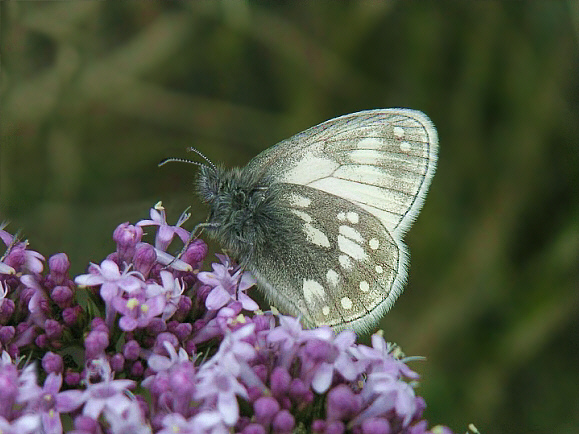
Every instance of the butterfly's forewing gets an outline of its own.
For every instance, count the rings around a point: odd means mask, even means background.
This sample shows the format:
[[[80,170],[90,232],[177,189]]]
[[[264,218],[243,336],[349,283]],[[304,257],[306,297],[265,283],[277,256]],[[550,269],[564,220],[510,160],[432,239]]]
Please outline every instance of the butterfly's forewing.
[[[296,234],[274,260],[280,263],[266,265],[271,249],[266,249],[263,255],[258,254],[252,268],[261,286],[283,308],[283,301],[275,297],[290,297],[288,309],[295,312],[294,306],[314,325],[327,324],[342,327],[366,328],[377,320],[391,305],[402,289],[406,276],[407,253],[401,237],[412,223],[421,207],[436,166],[437,152],[437,135],[434,126],[423,113],[405,109],[385,109],[353,113],[323,123],[293,137],[265,151],[252,160],[245,168],[280,186],[279,209],[284,209],[290,226],[296,228]],[[316,234],[318,240],[328,239],[328,248],[314,241]],[[284,255],[286,262],[301,261],[292,267],[283,267]],[[325,304],[312,294],[324,294]],[[334,280],[332,270],[338,274],[338,284],[333,285]],[[303,194],[299,200],[291,194],[299,191]],[[348,220],[348,215],[354,219],[357,214],[358,224]],[[346,267],[346,255],[352,267]],[[293,284],[284,288],[286,281]]]
[[[422,112],[406,109],[382,109],[358,112],[335,118],[311,128],[266,150],[250,161],[246,168],[262,174],[275,181],[312,186],[348,200],[359,202],[361,206],[365,206],[380,219],[388,230],[397,232],[400,237],[408,229],[421,207],[436,167],[438,144],[437,133],[431,121]]]

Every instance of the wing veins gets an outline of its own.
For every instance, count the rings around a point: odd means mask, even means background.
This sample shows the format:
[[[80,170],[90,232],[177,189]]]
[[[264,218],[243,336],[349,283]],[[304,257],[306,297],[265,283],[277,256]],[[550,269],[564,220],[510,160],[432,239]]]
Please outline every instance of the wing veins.
[[[384,169],[385,166],[378,165],[372,164],[366,164],[358,163],[354,164],[346,163],[342,163],[344,164],[340,164],[340,166],[333,171],[332,174],[341,167],[344,166],[362,166],[375,167],[380,169]],[[424,175],[426,174],[421,174],[415,171],[404,169],[398,169],[402,172],[410,173],[413,174],[417,174],[422,177],[426,176]],[[426,172],[428,172],[427,169]],[[427,165],[426,168],[428,167]]]
[[[413,158],[420,159],[426,161],[431,161],[430,157],[426,157],[419,155],[410,155],[404,152],[396,152],[387,150],[367,148],[353,148],[351,149],[342,149],[333,152],[336,154],[345,154],[354,151],[362,150],[365,151],[375,151],[392,154],[392,155],[397,156],[405,155]],[[400,158],[396,158],[397,161],[405,161],[404,159]]]
[[[351,179],[343,177],[337,176],[331,176],[331,177],[348,181],[364,185],[367,185],[379,188],[386,190],[395,192],[403,194],[406,196],[413,196],[415,195],[402,190],[388,187],[385,187],[365,182],[359,181],[355,181]],[[351,166],[357,166],[355,165],[348,165]],[[423,184],[422,183],[421,181],[419,185]],[[326,179],[324,178],[319,178],[322,179]],[[420,191],[420,188],[417,190]],[[376,167],[378,166],[374,166],[372,167]],[[423,177],[423,175],[420,176]]]
[[[377,186],[377,185],[353,180],[341,177],[335,176],[334,175],[337,170],[344,165],[341,165],[333,171],[330,175],[317,178],[303,185],[307,186],[347,201],[351,203],[361,203],[367,206],[370,206],[375,209],[387,212],[393,215],[406,216],[415,203],[415,199],[407,208],[405,213],[401,213],[384,209],[378,208],[364,202],[351,200],[330,192],[315,187],[311,187],[311,184],[318,181],[331,178],[338,179],[362,185],[366,185],[378,188],[378,189],[394,191],[404,194],[408,196],[412,196],[416,199],[417,194],[422,190],[425,178],[425,174],[418,174],[421,178],[417,192],[418,193],[413,195],[385,187]],[[366,166],[376,167],[381,168],[381,166],[367,165]],[[407,172],[416,174],[416,172],[405,171]]]
[[[331,138],[321,139],[327,143],[331,143],[348,141],[352,141],[351,137],[346,138],[342,138],[334,136],[335,137]],[[420,143],[426,145],[430,144],[432,142],[428,140],[426,141],[420,140],[416,138],[411,138],[413,139],[405,140],[400,140],[400,142],[407,141],[405,142],[416,143]],[[362,139],[368,139],[366,138],[375,139],[383,139],[386,137],[384,136],[374,136],[366,135],[362,137],[359,138]],[[353,148],[356,149],[360,149],[358,148]]]

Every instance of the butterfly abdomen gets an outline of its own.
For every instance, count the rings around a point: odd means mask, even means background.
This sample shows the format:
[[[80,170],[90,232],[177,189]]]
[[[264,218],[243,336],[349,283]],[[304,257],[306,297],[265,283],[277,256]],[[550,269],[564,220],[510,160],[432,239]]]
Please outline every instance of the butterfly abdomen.
[[[203,201],[209,204],[211,208],[208,220],[207,232],[227,249],[236,259],[242,263],[249,261],[255,251],[262,248],[269,235],[279,229],[281,223],[273,205],[272,191],[267,183],[254,174],[239,168],[227,169],[204,166],[200,171],[198,182],[198,191]]]

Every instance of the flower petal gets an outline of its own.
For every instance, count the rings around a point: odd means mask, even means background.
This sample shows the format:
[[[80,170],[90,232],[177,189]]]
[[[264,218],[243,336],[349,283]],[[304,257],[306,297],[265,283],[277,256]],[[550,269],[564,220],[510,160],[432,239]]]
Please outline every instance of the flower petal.
[[[43,427],[43,433],[48,434],[63,434],[63,429],[61,421],[60,414],[52,409],[47,412],[43,412],[41,416],[42,423]]]
[[[133,318],[128,316],[123,316],[119,321],[119,327],[124,331],[132,331],[136,329],[138,325],[138,321]]]
[[[217,310],[222,307],[231,299],[231,295],[221,286],[217,286],[212,290],[210,291],[206,299],[206,307],[211,310]]]
[[[83,397],[83,392],[79,390],[71,390],[67,391],[61,392],[56,395],[56,407],[59,412],[69,412],[74,410],[81,406],[84,402]]]
[[[330,387],[333,376],[333,366],[327,363],[321,363],[314,376],[312,380],[312,386],[315,391],[320,394],[326,392]]]
[[[57,394],[60,389],[62,385],[62,375],[60,374],[50,373],[47,377],[44,383],[43,387],[43,391],[52,394]]]
[[[250,311],[254,311],[258,309],[259,305],[250,297],[246,294],[242,292],[238,292],[238,300],[241,302],[243,309]]]
[[[223,420],[227,425],[232,426],[236,423],[239,417],[239,410],[238,403],[236,397],[232,394],[226,394],[220,393],[218,397],[217,407],[223,418]]]

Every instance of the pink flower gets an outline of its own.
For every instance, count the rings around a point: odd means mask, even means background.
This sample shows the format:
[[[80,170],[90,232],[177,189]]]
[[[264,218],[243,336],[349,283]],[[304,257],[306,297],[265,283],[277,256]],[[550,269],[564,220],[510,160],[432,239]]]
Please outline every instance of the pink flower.
[[[237,421],[239,417],[239,408],[236,396],[248,399],[247,391],[237,378],[225,366],[213,365],[200,370],[198,375],[201,379],[196,389],[195,395],[197,399],[205,399],[214,403],[224,423],[229,426],[233,426]]]
[[[173,239],[174,235],[178,235],[184,243],[187,243],[189,239],[189,232],[179,226],[188,218],[181,218],[175,226],[172,226],[167,223],[166,218],[165,210],[160,201],[155,207],[150,209],[150,220],[142,220],[137,223],[137,226],[149,226],[154,225],[159,226],[155,240],[155,248],[160,250],[165,251]]]
[[[161,314],[165,306],[165,297],[162,295],[157,295],[152,297],[146,298],[145,294],[136,294],[127,298],[120,296],[113,297],[112,304],[116,311],[122,315],[119,321],[119,327],[125,331],[132,331],[138,328],[143,328],[147,326],[153,318]]]
[[[227,258],[221,257],[222,263],[212,263],[213,272],[199,272],[198,277],[199,281],[213,287],[206,299],[206,307],[211,310],[217,310],[224,306],[231,301],[239,301],[244,309],[251,311],[257,310],[259,307],[244,291],[255,284],[255,280],[248,271],[243,273],[239,270],[235,271],[230,265]]]
[[[74,281],[81,286],[96,286],[100,285],[100,293],[101,297],[105,302],[105,322],[108,327],[112,328],[114,324],[115,311],[111,301],[121,293],[132,294],[141,291],[145,284],[143,279],[139,272],[130,272],[126,267],[122,274],[117,264],[113,260],[105,259],[100,266],[92,263],[89,269],[89,273],[77,276]]]
[[[86,390],[79,397],[77,402],[84,403],[83,414],[96,420],[106,407],[117,412],[122,412],[130,407],[132,401],[127,397],[126,390],[135,386],[135,382],[131,380],[113,380],[110,365],[103,359],[99,359],[92,362],[91,369],[97,372],[103,380],[99,383],[89,384]]]

